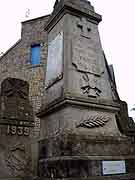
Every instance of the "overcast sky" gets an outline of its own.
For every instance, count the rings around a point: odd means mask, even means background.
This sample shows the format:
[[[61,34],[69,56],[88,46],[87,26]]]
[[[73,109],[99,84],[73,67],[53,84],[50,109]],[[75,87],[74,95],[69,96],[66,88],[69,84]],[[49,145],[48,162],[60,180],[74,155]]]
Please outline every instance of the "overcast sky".
[[[134,21],[135,13],[135,0],[91,0],[92,5],[94,5],[96,12],[102,15],[103,19],[99,26],[99,30],[101,38],[103,48],[105,52],[109,64],[113,64],[114,66],[115,73],[118,90],[121,99],[127,101],[130,109],[135,103],[135,69],[135,19]],[[36,1],[30,0],[25,0],[21,1],[15,0],[10,1],[8,0],[2,0],[0,8],[0,51],[4,52],[11,46],[20,38],[21,32],[21,21],[28,20],[25,16],[28,9],[30,9],[30,14],[29,19],[45,15],[51,13],[55,0],[40,0]]]

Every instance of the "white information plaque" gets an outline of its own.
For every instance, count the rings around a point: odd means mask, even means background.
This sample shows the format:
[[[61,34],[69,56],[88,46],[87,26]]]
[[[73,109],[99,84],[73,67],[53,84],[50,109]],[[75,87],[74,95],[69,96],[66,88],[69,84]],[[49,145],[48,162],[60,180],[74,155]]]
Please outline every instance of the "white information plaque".
[[[55,82],[56,79],[60,78],[63,70],[63,61],[62,57],[63,53],[63,32],[60,32],[48,45],[48,56],[47,63],[46,80],[46,86],[47,86]]]
[[[125,174],[126,172],[126,168],[125,161],[123,160],[119,160],[121,161],[102,161],[102,169],[103,175],[108,175],[121,174]]]

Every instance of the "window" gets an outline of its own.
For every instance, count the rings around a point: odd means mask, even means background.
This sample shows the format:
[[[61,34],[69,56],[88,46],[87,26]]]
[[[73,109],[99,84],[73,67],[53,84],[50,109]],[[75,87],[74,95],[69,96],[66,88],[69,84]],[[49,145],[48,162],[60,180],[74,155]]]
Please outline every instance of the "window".
[[[36,65],[40,64],[40,53],[41,49],[40,44],[38,44],[31,47],[31,61],[32,65]]]

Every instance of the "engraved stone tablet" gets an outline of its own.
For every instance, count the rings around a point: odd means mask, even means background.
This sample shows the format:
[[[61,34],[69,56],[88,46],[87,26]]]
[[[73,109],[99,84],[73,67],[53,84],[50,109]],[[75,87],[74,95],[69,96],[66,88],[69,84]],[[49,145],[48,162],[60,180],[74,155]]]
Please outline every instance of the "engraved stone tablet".
[[[126,168],[125,161],[123,160],[119,160],[121,161],[103,161],[102,163],[102,167],[103,175],[108,175],[121,174],[125,174],[126,172]]]
[[[85,72],[97,75],[100,75],[101,73],[101,71],[98,64],[98,55],[96,45],[94,45],[94,42],[91,42],[91,44],[88,38],[88,40],[80,37],[81,38],[72,41],[73,47],[74,47],[73,50],[73,60],[72,62],[76,67],[78,71]]]
[[[46,80],[46,87],[50,86],[58,80],[62,78],[62,73],[63,67],[62,69],[63,65],[62,60],[63,44],[63,34],[62,32],[58,34],[55,39],[50,42],[48,46],[48,58],[47,63]]]

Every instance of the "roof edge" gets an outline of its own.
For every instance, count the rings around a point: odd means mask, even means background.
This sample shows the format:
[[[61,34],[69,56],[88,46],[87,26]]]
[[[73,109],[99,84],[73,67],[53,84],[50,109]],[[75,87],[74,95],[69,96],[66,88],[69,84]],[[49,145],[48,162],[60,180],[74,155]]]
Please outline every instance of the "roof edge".
[[[24,21],[20,22],[23,24],[27,23],[41,19],[46,18],[51,16],[51,14],[49,14],[47,15],[34,18]]]
[[[10,51],[15,47],[21,42],[21,39],[20,39],[10,47],[0,58],[1,61],[3,57],[7,55],[9,51]]]

